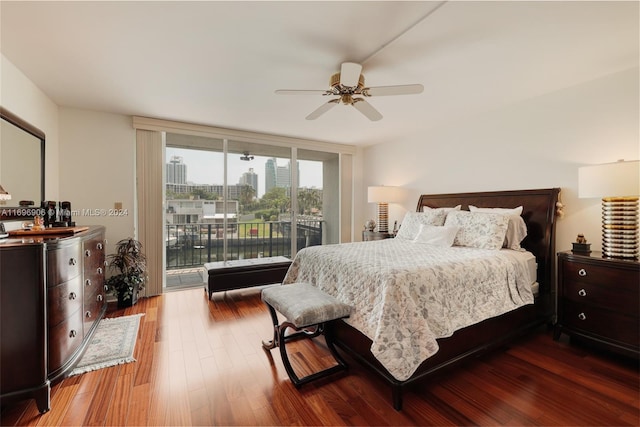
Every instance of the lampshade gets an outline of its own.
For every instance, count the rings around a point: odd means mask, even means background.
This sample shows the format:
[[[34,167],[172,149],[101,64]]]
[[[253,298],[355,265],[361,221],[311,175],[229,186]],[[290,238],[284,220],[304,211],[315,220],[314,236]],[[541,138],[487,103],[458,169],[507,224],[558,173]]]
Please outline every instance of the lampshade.
[[[635,196],[640,195],[640,161],[617,161],[619,162],[580,167],[578,171],[579,189],[579,198],[593,198],[623,196]]]
[[[640,240],[638,234],[639,225],[638,220],[638,196],[640,192],[640,161],[620,161],[613,163],[581,167],[578,172],[579,192],[579,198],[602,198],[602,251],[605,256],[627,258],[637,258],[639,254]]]
[[[4,201],[5,200],[11,200],[11,196],[0,184],[0,200]]]
[[[368,189],[368,202],[373,203],[395,203],[401,201],[401,193],[399,187],[389,186],[369,186]]]

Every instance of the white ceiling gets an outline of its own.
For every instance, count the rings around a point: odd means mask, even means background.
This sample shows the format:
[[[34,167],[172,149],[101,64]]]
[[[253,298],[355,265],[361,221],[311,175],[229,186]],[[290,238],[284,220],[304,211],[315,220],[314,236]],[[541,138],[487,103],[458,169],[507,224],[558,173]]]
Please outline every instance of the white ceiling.
[[[425,135],[427,129],[439,124],[463,121],[465,117],[509,105],[639,65],[639,2],[625,2],[457,2],[305,2],[14,2],[1,0],[1,52],[58,105],[132,115],[136,115],[357,145],[368,145]],[[349,106],[338,106],[314,122],[305,120],[305,116],[327,100],[321,96],[275,96],[275,89],[327,89],[329,76],[345,61],[361,62],[368,86],[422,83],[426,89],[419,95],[370,98],[369,102],[385,116],[380,122],[371,122]]]

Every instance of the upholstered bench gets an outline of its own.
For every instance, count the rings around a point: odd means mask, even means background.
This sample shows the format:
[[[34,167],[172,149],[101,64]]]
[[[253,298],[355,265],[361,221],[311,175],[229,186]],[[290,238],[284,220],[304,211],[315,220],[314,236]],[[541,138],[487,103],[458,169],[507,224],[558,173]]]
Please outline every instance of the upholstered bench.
[[[264,349],[269,350],[279,346],[283,364],[292,383],[298,388],[307,383],[347,369],[347,364],[340,356],[334,346],[330,331],[325,329],[325,323],[350,316],[352,307],[339,301],[315,287],[306,283],[295,283],[287,285],[276,286],[262,290],[262,299],[268,307],[273,322],[274,330],[273,340],[262,343]],[[291,366],[286,350],[286,342],[298,338],[314,338],[324,332],[327,347],[338,364],[318,372],[299,378]],[[279,323],[276,311],[280,313],[285,317],[286,321]],[[288,328],[295,330],[293,334],[284,336]]]
[[[213,292],[233,290],[282,282],[291,264],[291,260],[283,256],[275,256],[273,257],[255,258],[239,260],[223,261],[205,263],[204,267],[207,272],[208,280],[204,291],[208,293],[208,298],[211,300]]]

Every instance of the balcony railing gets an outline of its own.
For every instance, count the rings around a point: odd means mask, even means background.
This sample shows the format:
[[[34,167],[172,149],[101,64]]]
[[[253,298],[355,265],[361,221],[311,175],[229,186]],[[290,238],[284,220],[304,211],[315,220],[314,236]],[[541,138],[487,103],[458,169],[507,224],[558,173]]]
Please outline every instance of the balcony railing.
[[[172,224],[166,226],[166,270],[194,267],[201,267],[204,263],[225,260],[224,251],[224,241],[225,235],[227,242],[227,253],[226,260],[243,259],[274,256],[282,256],[291,257],[291,222],[280,221],[255,223],[239,223],[227,224],[226,231],[223,224]],[[323,220],[306,220],[297,222],[297,250],[309,246],[322,245]]]

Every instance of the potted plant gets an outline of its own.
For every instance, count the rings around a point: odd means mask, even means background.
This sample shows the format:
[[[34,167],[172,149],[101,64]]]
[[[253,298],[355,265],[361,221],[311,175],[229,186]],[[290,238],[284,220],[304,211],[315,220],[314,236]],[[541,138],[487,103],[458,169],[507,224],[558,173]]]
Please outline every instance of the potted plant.
[[[130,237],[118,242],[116,246],[116,252],[112,254],[108,255],[109,268],[114,274],[106,280],[106,284],[111,292],[118,296],[118,308],[130,307],[137,303],[138,292],[143,289],[148,278],[147,273],[146,258],[142,251],[142,243]]]

